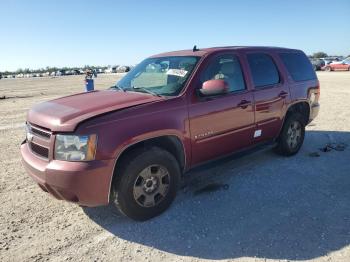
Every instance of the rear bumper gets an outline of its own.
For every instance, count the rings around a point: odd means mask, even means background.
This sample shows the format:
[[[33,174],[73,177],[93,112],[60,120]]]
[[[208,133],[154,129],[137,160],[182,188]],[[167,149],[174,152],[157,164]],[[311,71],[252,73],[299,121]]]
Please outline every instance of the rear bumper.
[[[311,105],[310,112],[309,123],[313,121],[317,116],[319,112],[320,108],[320,104],[319,103],[315,103]]]
[[[44,191],[48,192],[58,199],[77,203],[84,206],[98,206],[108,204],[110,184],[115,162],[112,160],[98,160],[86,162],[71,162],[55,160],[47,161],[36,156],[29,150],[27,143],[23,143],[21,146],[22,164],[27,172],[32,178]]]

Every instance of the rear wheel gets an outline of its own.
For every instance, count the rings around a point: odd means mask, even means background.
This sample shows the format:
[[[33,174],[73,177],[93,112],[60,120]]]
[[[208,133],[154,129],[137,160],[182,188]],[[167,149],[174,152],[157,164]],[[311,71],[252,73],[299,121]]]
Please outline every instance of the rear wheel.
[[[289,156],[296,154],[300,149],[303,143],[305,134],[305,126],[304,119],[302,115],[298,113],[294,113],[287,118],[285,122],[278,140],[278,144],[276,148],[276,152],[282,155]]]
[[[120,178],[116,180],[114,184],[115,196],[114,202],[121,212],[132,219],[142,221],[149,219],[158,215],[167,209],[175,198],[180,176],[180,171],[179,166],[174,156],[167,151],[155,147],[148,150],[137,150],[129,155],[123,160],[119,169],[121,171]]]

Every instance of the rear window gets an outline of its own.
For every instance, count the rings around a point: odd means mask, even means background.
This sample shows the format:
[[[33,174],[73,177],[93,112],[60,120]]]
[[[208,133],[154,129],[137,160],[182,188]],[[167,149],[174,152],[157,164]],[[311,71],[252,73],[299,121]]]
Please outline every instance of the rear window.
[[[311,64],[306,56],[302,53],[280,53],[280,56],[283,62],[290,74],[293,80],[297,82],[309,80],[316,79],[316,75]]]
[[[259,53],[255,53],[253,54],[249,54],[247,55],[248,61],[255,87],[257,88],[261,88],[277,84],[280,80],[278,71],[276,66],[272,59],[270,55]]]

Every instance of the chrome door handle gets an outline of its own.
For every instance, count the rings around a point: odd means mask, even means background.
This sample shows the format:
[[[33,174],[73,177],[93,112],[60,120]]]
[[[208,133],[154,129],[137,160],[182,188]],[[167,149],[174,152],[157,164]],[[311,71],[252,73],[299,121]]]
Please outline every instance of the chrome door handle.
[[[281,91],[278,96],[282,98],[286,98],[288,96],[288,92],[284,91]]]
[[[247,108],[251,103],[251,101],[243,100],[238,104],[238,107],[241,107],[243,109]]]

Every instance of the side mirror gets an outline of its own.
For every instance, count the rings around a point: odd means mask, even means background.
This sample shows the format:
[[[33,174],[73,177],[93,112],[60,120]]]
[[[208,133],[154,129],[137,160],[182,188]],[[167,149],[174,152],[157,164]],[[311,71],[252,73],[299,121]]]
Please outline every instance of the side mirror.
[[[204,96],[213,96],[220,95],[224,94],[228,92],[228,86],[227,82],[223,80],[218,79],[216,80],[209,80],[204,82],[201,89],[199,89],[199,93]]]

